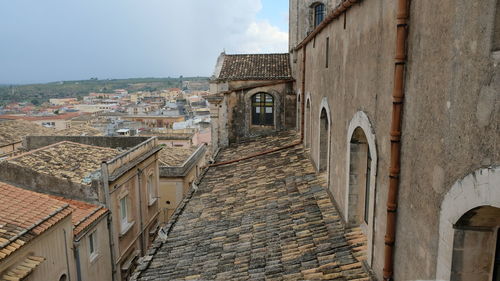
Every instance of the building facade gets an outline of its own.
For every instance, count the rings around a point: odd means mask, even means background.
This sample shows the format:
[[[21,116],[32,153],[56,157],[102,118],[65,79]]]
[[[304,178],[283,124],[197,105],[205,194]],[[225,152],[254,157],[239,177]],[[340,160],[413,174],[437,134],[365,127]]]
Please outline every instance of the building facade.
[[[29,152],[8,159],[0,163],[0,179],[40,192],[56,195],[67,199],[84,201],[88,203],[104,206],[111,212],[105,226],[109,229],[108,240],[99,241],[97,245],[110,247],[111,255],[101,255],[100,259],[109,258],[112,263],[112,280],[126,280],[135,267],[137,259],[144,254],[154,238],[159,225],[158,188],[159,183],[158,156],[159,148],[156,138],[113,137],[59,136],[39,136],[30,138],[26,142],[26,148]],[[88,249],[80,251],[82,261],[87,261]],[[93,265],[82,263],[81,269]],[[88,245],[82,242],[78,244],[85,249]],[[73,141],[63,141],[69,138]],[[105,264],[103,259],[99,264]],[[87,241],[83,237],[79,240]]]
[[[482,1],[440,1],[437,6],[425,1],[383,1],[375,0],[353,1],[304,1],[290,0],[290,57],[295,89],[298,95],[298,123],[303,125],[304,143],[317,170],[327,181],[328,188],[347,225],[361,228],[368,242],[366,263],[379,279],[418,280],[496,280],[500,271],[498,230],[500,219],[500,152],[498,146],[500,117],[498,93],[500,89],[497,66],[499,58],[500,2],[494,0]]]
[[[292,81],[288,54],[264,54],[248,55],[244,54],[232,55],[222,53],[219,57],[210,84],[211,95],[207,98],[210,104],[210,111],[212,122],[212,142],[213,148],[223,147],[247,137],[257,135],[263,135],[295,127],[295,95],[292,89]]]

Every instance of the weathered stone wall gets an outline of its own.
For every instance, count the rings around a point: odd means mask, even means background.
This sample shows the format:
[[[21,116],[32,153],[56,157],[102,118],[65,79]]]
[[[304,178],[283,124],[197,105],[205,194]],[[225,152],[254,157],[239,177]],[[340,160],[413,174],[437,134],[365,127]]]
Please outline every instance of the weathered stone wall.
[[[378,155],[375,173],[379,175],[375,179],[375,209],[370,220],[373,227],[373,241],[369,243],[369,250],[374,252],[373,258],[366,261],[374,270],[380,279],[382,274],[386,211],[385,206],[388,182],[387,172],[389,168],[390,142],[389,143],[392,99],[391,95],[394,66],[393,62],[395,41],[396,1],[368,0],[355,5],[347,11],[345,29],[343,17],[332,22],[306,46],[305,95],[310,97],[310,108],[306,121],[307,130],[306,142],[310,148],[311,158],[318,168],[320,156],[330,153],[326,171],[329,188],[340,210],[348,210],[348,177],[349,173],[348,160],[351,136],[348,135],[350,121],[362,112],[366,115],[375,136],[373,151]],[[320,114],[324,107],[329,121],[330,140],[326,151],[320,151]],[[295,76],[298,93],[300,89],[302,80],[302,48],[297,53],[297,63],[292,63],[296,71]],[[326,44],[328,38],[329,49],[327,58]],[[328,67],[325,66],[328,58]]]
[[[291,82],[269,86],[265,86],[239,91],[235,91],[225,95],[224,102],[225,109],[221,107],[222,114],[226,113],[228,116],[220,115],[220,119],[226,119],[227,137],[222,133],[218,136],[222,139],[226,137],[229,143],[237,142],[243,138],[256,135],[263,135],[278,131],[285,129],[291,129],[295,128],[296,112],[296,96],[293,92]],[[263,92],[274,96],[274,126],[255,126],[251,124],[251,97],[259,92]],[[264,82],[246,81],[235,81],[229,83],[230,89],[236,89],[246,85],[262,84]],[[221,123],[218,123],[222,130]]]
[[[497,0],[475,1],[460,1],[444,0],[435,5],[426,1],[412,1],[411,9],[408,54],[408,73],[406,77],[406,101],[404,110],[401,177],[396,252],[397,265],[395,272],[395,280],[416,279],[435,279],[436,260],[439,230],[439,214],[442,201],[454,182],[482,167],[496,166],[500,163],[499,129],[500,119],[500,71],[495,53],[491,53]]]
[[[43,174],[28,168],[22,167],[6,161],[0,161],[0,179],[18,186],[38,192],[43,193],[61,196],[67,198],[80,200],[93,203],[98,203],[102,192],[98,187],[98,183],[94,182],[90,185],[79,184],[71,181],[58,178],[48,174]]]
[[[494,29],[496,1],[458,1],[444,0],[438,5],[425,1],[411,1],[408,52],[408,64],[405,85],[406,89],[403,122],[401,177],[395,255],[395,280],[434,280],[436,273],[440,203],[453,183],[479,168],[498,165],[500,160],[500,150],[498,145],[500,117],[499,110],[500,72],[497,68],[500,54],[490,52]],[[343,15],[331,23],[307,45],[305,95],[311,96],[310,125],[306,141],[311,147],[311,159],[317,164],[322,153],[329,153],[329,163],[327,171],[329,188],[341,210],[348,204],[347,189],[348,171],[347,158],[349,147],[348,125],[355,114],[361,111],[366,114],[373,129],[378,157],[376,165],[374,226],[373,235],[373,259],[366,260],[378,277],[382,278],[390,145],[390,133],[396,28],[397,1],[365,0],[347,10],[345,29]],[[319,123],[321,109],[326,105],[330,110],[330,144],[327,152],[319,150]],[[292,60],[297,93],[301,89],[302,50],[298,50]],[[328,64],[326,68],[326,38],[329,37]]]

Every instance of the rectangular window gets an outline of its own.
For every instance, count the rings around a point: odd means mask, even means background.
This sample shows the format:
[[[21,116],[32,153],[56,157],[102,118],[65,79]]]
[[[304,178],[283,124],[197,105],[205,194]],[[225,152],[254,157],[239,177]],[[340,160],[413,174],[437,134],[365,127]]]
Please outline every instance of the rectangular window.
[[[325,49],[326,47],[325,54],[326,58],[325,67],[328,68],[329,66],[329,37],[327,37],[326,40],[326,45]]]
[[[153,179],[153,174],[150,174],[148,177],[147,182],[147,186],[149,197],[149,205],[153,204],[154,203],[156,198],[154,190]]]
[[[128,196],[126,196],[120,199],[120,211],[121,225],[121,229],[124,230],[128,225]]]
[[[89,248],[89,256],[91,260],[94,259],[97,255],[97,246],[96,231],[93,232],[88,235]]]

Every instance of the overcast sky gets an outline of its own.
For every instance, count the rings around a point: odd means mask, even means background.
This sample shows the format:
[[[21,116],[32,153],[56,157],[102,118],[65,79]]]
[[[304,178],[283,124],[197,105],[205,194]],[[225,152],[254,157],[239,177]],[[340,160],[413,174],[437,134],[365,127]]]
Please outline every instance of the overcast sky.
[[[101,79],[111,78],[201,76],[211,76],[217,57],[224,48],[227,53],[252,53],[287,52],[288,31],[288,0],[0,0],[0,84],[44,82],[87,79],[94,77]]]

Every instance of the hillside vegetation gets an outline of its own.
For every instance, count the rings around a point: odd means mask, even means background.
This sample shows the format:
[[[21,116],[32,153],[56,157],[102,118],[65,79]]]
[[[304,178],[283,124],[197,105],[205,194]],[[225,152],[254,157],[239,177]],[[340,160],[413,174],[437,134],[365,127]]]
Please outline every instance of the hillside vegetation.
[[[12,102],[30,102],[37,105],[47,101],[51,98],[82,97],[92,92],[111,92],[117,89],[125,89],[130,92],[141,91],[153,91],[176,87],[181,89],[181,81],[209,81],[206,77],[181,77],[177,78],[142,78],[120,79],[99,80],[95,79],[76,81],[66,81],[41,84],[17,85],[0,85],[0,106]]]

